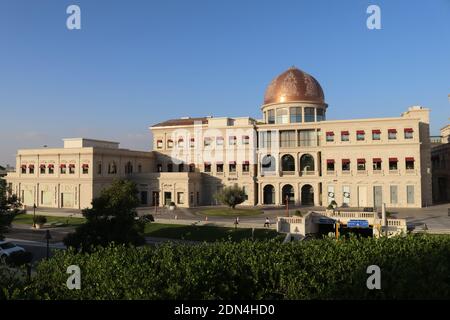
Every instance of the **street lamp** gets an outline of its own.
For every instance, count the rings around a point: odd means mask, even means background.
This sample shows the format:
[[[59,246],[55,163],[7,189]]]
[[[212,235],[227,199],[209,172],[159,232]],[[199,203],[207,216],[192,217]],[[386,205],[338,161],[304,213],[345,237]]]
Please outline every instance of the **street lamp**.
[[[33,207],[33,228],[36,228],[36,221],[35,223],[36,219],[36,214],[35,216],[37,206],[36,205],[34,202]]]
[[[49,230],[46,230],[45,238],[47,243],[46,252],[47,261],[49,258],[49,240],[53,238],[52,237]]]

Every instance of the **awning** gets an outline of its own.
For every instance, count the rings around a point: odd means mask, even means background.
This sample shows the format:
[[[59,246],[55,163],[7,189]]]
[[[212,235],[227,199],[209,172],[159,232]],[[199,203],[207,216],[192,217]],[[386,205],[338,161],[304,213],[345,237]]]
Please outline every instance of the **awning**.
[[[390,157],[389,160],[391,162],[398,162],[398,158],[394,157]]]
[[[342,159],[342,163],[345,164],[346,164],[350,163],[350,159]]]
[[[371,133],[376,134],[381,134],[381,130],[376,129],[371,131],[373,132]]]
[[[406,157],[405,160],[408,161],[415,161],[414,158],[415,157]]]
[[[388,133],[397,133],[397,130],[395,129],[388,129]]]
[[[221,161],[216,162],[217,165],[222,165],[224,163]]]
[[[66,168],[66,164],[60,164],[60,168]]]
[[[329,132],[326,132],[326,136],[334,136],[334,132],[331,131],[327,131]]]
[[[218,136],[217,138],[216,136],[216,140],[223,140],[223,137],[222,136]]]
[[[349,131],[341,131],[341,135],[349,135]]]
[[[380,158],[373,158],[373,162],[382,162],[382,159]]]
[[[327,159],[327,164],[334,164],[335,162],[335,160],[333,159]]]
[[[231,165],[235,165],[236,163],[236,161],[229,161],[230,166]]]
[[[405,127],[404,132],[412,132],[415,131],[411,128],[406,128]]]
[[[41,164],[40,167],[41,168],[45,168],[47,166],[45,164]]]
[[[69,164],[70,169],[71,168],[75,168],[75,164]]]
[[[249,163],[249,161],[243,161],[244,166],[245,165],[248,165]]]
[[[83,164],[82,167],[84,168],[88,168],[89,166],[89,164]]]
[[[365,134],[365,131],[363,130],[357,130],[356,133],[359,134]]]
[[[211,165],[211,163],[209,162],[204,162],[204,165]]]
[[[364,159],[357,159],[357,163],[364,163],[367,161]]]
[[[30,168],[34,168],[34,164],[30,164],[29,167]]]
[[[195,138],[191,138],[190,141],[193,142],[195,141]]]
[[[246,135],[241,138],[245,139],[247,139],[251,138],[247,135]]]
[[[54,165],[53,164],[49,164],[48,167],[49,168],[54,168]]]

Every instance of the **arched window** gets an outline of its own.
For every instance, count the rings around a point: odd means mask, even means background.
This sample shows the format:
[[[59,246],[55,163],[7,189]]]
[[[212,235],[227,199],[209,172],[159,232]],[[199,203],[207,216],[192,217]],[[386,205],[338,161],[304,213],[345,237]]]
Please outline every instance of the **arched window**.
[[[266,172],[275,171],[275,165],[276,167],[275,159],[274,157],[270,155],[267,155],[263,157],[261,165],[262,167],[262,172]]]
[[[182,163],[181,162],[178,166],[178,171],[180,172],[184,172],[184,164]]]
[[[167,172],[173,172],[173,164],[172,163],[168,163],[167,166]]]
[[[304,205],[314,205],[314,190],[312,186],[308,184],[306,185],[304,185],[301,190],[301,204]]]
[[[286,198],[288,201],[288,203],[294,203],[295,201],[295,195],[293,186],[289,184],[286,185],[282,187],[282,203],[285,204],[286,204]]]
[[[309,154],[305,154],[301,156],[300,161],[300,168],[301,172],[312,172],[315,170],[314,165],[314,157]]]
[[[275,204],[275,187],[274,189],[273,185],[266,185],[263,190],[263,203],[266,204]]]
[[[132,174],[133,172],[133,167],[131,163],[132,162],[127,162],[125,166],[125,174]]]
[[[117,167],[115,162],[114,161],[108,164],[108,173],[111,174],[116,174],[117,172]]]
[[[295,171],[295,161],[293,156],[288,154],[282,156],[281,161],[282,171]]]

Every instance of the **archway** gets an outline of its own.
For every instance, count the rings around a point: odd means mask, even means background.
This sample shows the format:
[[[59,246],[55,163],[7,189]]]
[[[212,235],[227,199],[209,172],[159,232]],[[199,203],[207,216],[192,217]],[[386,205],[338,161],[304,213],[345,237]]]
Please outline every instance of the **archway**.
[[[314,205],[314,190],[312,186],[308,184],[305,184],[301,189],[301,204],[304,205]]]
[[[287,155],[283,155],[281,159],[281,163],[282,171],[295,171],[295,161],[293,156],[289,154],[285,154]]]
[[[263,203],[266,204],[275,204],[275,189],[273,185],[266,185],[263,190]]]
[[[262,167],[262,172],[264,172],[275,171],[276,165],[275,159],[274,157],[270,155],[267,155],[263,157],[261,165]]]
[[[314,163],[314,159],[312,155],[308,154],[305,154],[301,156],[300,161],[300,168],[301,172],[313,172],[315,169]]]
[[[295,194],[293,186],[289,184],[286,185],[284,185],[282,189],[282,203],[285,204],[286,202],[286,198],[288,198],[289,205],[295,203]]]

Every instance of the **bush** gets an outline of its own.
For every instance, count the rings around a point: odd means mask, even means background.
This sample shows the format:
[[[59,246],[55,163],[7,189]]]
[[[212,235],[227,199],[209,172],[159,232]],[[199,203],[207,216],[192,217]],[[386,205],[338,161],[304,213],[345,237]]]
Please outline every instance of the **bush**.
[[[301,211],[299,210],[295,210],[294,215],[297,216],[302,217],[303,215]]]
[[[17,251],[12,253],[6,258],[6,263],[11,266],[16,267],[31,263],[33,258],[33,254],[30,252]]]
[[[232,208],[233,210],[238,205],[242,203],[246,200],[246,195],[244,189],[236,185],[232,186],[226,187],[216,193],[214,197],[219,203],[224,204]]]
[[[35,218],[35,223],[38,224],[45,224],[47,222],[47,218],[46,217],[41,215],[37,215]]]
[[[450,236],[409,235],[404,237],[373,239],[357,239],[341,240],[325,239],[289,243],[250,241],[193,245],[174,245],[167,244],[156,247],[133,248],[122,245],[99,248],[89,254],[78,254],[73,250],[57,252],[50,260],[41,262],[33,279],[20,293],[19,298],[50,299],[243,299],[450,299]],[[83,277],[81,290],[68,290],[66,286],[66,267],[74,264],[80,266]],[[381,268],[382,290],[368,290],[366,284],[369,275],[365,272],[370,265],[377,265]]]
[[[151,214],[147,214],[142,216],[141,215],[140,220],[143,221],[145,223],[153,222],[155,221],[153,215]]]

